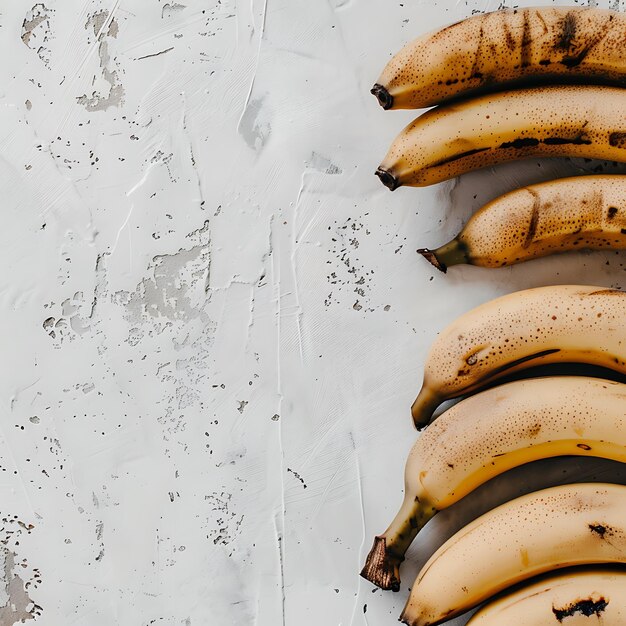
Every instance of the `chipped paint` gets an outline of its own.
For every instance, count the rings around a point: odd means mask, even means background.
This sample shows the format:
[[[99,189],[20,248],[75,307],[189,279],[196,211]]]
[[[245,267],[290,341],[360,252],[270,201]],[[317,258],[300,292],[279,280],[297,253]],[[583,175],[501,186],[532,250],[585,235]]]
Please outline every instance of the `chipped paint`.
[[[175,2],[168,2],[163,5],[161,15],[163,19],[170,18],[179,13],[183,11],[186,7],[185,5]]]
[[[473,173],[454,183],[389,195],[372,175],[391,138],[413,117],[411,112],[383,113],[367,91],[390,53],[417,34],[478,11],[533,2],[481,0],[381,4],[348,0],[167,1],[48,0],[36,3],[5,2],[0,12],[0,47],[5,59],[0,104],[0,187],[3,199],[0,288],[5,370],[0,379],[0,573],[0,624],[188,626],[326,624],[335,626],[395,623],[407,595],[377,593],[357,575],[372,536],[385,528],[401,497],[404,458],[415,436],[408,414],[427,347],[441,327],[463,311],[500,293],[555,281],[623,286],[624,258],[606,253],[548,259],[489,273],[471,267],[437,276],[413,251],[449,239],[474,208],[513,186],[597,167],[580,162],[541,162]],[[589,460],[549,465],[511,484],[502,479],[424,531],[423,544],[407,559],[405,578],[458,526],[500,500],[560,479],[606,477],[607,467]],[[598,6],[626,9],[624,0],[598,0]],[[611,466],[611,480],[625,477]]]
[[[95,76],[92,85],[104,84],[102,88],[97,88],[92,91],[90,96],[83,95],[76,98],[77,102],[85,107],[88,112],[105,111],[111,106],[118,107],[122,106],[125,91],[119,77],[120,70],[115,57],[111,58],[109,47],[111,39],[117,39],[119,32],[118,22],[108,10],[100,10],[89,17],[85,25],[86,30],[93,30],[93,35],[96,39],[101,73],[101,77]]]
[[[4,575],[6,598],[4,605],[0,606],[0,624],[9,626],[18,623],[23,623],[29,620],[33,620],[41,615],[41,610],[32,600],[29,596],[25,588],[25,581],[15,572],[16,564],[15,562],[16,554],[7,550],[4,550],[3,558],[4,562]]]
[[[34,5],[27,13],[23,20],[21,37],[22,41],[27,47],[36,52],[40,60],[46,65],[48,65],[50,52],[49,45],[52,35],[51,16],[55,12],[42,3]]]

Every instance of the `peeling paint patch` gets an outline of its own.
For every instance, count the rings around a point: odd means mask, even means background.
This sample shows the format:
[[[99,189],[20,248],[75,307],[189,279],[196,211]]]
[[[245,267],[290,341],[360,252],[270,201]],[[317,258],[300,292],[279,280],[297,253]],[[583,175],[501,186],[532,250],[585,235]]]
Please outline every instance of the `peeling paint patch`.
[[[0,623],[3,626],[12,626],[18,623],[23,623],[28,620],[32,620],[41,615],[42,609],[32,601],[25,587],[25,582],[19,575],[15,573],[15,553],[3,548],[3,553],[0,553],[0,558],[4,556],[4,580],[7,599],[5,603],[0,609]]]
[[[86,94],[77,97],[77,102],[83,105],[88,112],[105,111],[110,107],[121,107],[124,103],[125,90],[119,79],[119,67],[115,60],[111,58],[109,50],[109,40],[117,38],[119,31],[119,25],[113,17],[107,25],[109,18],[109,11],[103,10],[92,15],[85,25],[85,30],[92,29],[98,42],[98,51],[101,73],[100,77],[94,76],[93,83],[101,82],[102,88],[93,90],[90,96]]]
[[[50,50],[47,45],[52,36],[50,17],[53,12],[42,3],[37,3],[27,13],[23,21],[22,27],[21,40],[25,45],[36,52],[38,56],[44,63],[47,66],[50,60]]]
[[[133,324],[139,324],[149,319],[161,318],[186,321],[204,316],[204,305],[206,301],[210,273],[209,224],[207,220],[203,227],[193,233],[201,240],[199,244],[189,249],[180,248],[176,253],[155,256],[151,264],[152,276],[141,281],[134,292],[119,291],[114,296],[114,301],[124,306],[126,310],[125,318]]]
[[[176,2],[171,3],[167,3],[163,6],[162,11],[162,16],[161,14],[162,19],[169,18],[183,11],[187,6]]]
[[[94,311],[95,302],[89,303],[85,303],[83,292],[75,292],[71,298],[66,298],[61,304],[61,311],[54,316],[49,316],[43,321],[42,326],[44,330],[52,339],[56,339],[61,343],[64,339],[73,340],[79,336],[89,332],[91,328],[91,321]],[[46,304],[46,308],[51,309],[55,306],[53,302]]]

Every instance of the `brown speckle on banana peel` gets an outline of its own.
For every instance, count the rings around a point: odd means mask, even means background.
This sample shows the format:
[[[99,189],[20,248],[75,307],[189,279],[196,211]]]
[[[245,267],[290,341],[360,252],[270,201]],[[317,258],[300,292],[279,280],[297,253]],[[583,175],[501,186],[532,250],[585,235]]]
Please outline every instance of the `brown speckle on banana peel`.
[[[567,571],[561,570],[542,576],[535,581],[508,592],[487,603],[467,622],[467,626],[498,626],[516,624],[531,626],[582,624],[609,626],[622,626],[626,621],[626,571],[620,568],[602,565],[594,565]]]
[[[571,617],[578,613],[586,617],[594,616],[599,619],[602,613],[606,610],[608,603],[604,597],[600,597],[596,599],[592,598],[579,599],[565,607],[559,608],[553,607],[553,613],[557,621],[561,624],[566,617]]]
[[[474,16],[418,38],[404,47],[388,63],[372,91],[384,109],[425,108],[455,98],[522,85],[553,84],[558,82],[603,83],[626,86],[626,15],[612,11],[574,7],[541,7],[537,8],[509,9]]]
[[[626,486],[596,483],[592,484],[574,484],[546,489],[515,499],[479,517],[454,535],[440,547],[424,566],[416,578],[402,616],[405,622],[413,626],[433,625],[461,614],[508,587],[543,573],[576,565],[623,563],[626,552]],[[615,532],[610,541],[589,530],[589,523],[610,527]]]
[[[503,376],[538,365],[561,362],[593,364],[626,374],[626,326],[623,322],[626,311],[626,292],[590,286],[560,285],[530,289],[513,293],[488,302],[464,314],[442,331],[432,345],[425,364],[422,388],[412,408],[414,422],[418,428],[427,425],[438,403],[484,388]]]
[[[505,162],[533,157],[584,157],[626,162],[626,90],[614,87],[582,86],[556,86],[510,91],[487,95],[471,100],[445,105],[426,112],[405,128],[395,139],[379,168],[388,179],[382,181],[392,190],[402,185],[423,186],[437,183],[473,170]]]
[[[398,589],[400,582],[399,567],[411,542],[432,515],[453,505],[490,479],[512,468],[541,459],[559,456],[593,456],[626,463],[626,411],[624,407],[626,384],[582,376],[554,376],[520,380],[497,386],[460,401],[429,425],[415,443],[408,456],[404,472],[405,480],[403,502],[392,522],[382,535],[377,536],[361,575],[384,589]],[[612,532],[600,517],[589,520],[589,529],[599,534]]]
[[[493,200],[477,211],[454,240],[434,250],[419,250],[434,265],[443,271],[450,266],[463,263],[492,268],[505,266],[552,254],[583,249],[626,249],[626,175],[596,175],[555,180],[515,190]]]

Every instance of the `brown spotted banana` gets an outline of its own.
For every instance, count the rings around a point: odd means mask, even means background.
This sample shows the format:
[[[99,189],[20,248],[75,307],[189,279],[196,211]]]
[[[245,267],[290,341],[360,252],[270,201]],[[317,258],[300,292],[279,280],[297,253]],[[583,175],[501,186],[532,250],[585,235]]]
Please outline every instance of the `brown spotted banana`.
[[[626,571],[597,566],[566,572],[557,572],[491,602],[480,609],[468,622],[466,626],[501,626],[505,624],[523,624],[527,626],[544,626],[548,625],[581,626],[601,625],[606,626],[623,626],[626,622]]]
[[[398,590],[400,582],[399,567],[409,546],[420,530],[437,512],[449,507],[492,478],[512,468],[541,459],[565,455],[599,457],[626,463],[626,384],[586,377],[559,376],[516,381],[493,388],[461,401],[443,414],[425,430],[413,446],[406,463],[404,500],[395,518],[384,533],[376,537],[361,575],[381,588]]]
[[[485,388],[501,377],[538,365],[554,363],[581,363],[603,367],[626,374],[626,292],[602,287],[573,285],[557,285],[523,290],[494,299],[464,314],[442,331],[432,345],[424,367],[422,387],[412,407],[412,415],[417,429],[427,425],[434,411],[443,401]]]
[[[534,157],[582,157],[626,162],[626,90],[614,87],[586,86],[552,86],[511,91],[481,96],[471,100],[445,105],[429,111],[407,126],[394,141],[376,173],[384,185],[393,190],[402,185],[423,186],[440,182],[473,170],[519,159]]]
[[[427,626],[440,623],[466,611],[506,588],[543,573],[570,566],[626,562],[626,486],[610,484],[583,484],[579,483],[537,491],[506,503],[481,516],[455,534],[438,549],[418,574],[401,617],[402,621],[410,626]]]
[[[626,86],[626,14],[596,8],[546,7],[510,9],[477,15],[419,37],[400,50],[389,62],[372,90],[384,109],[421,108],[438,104],[449,99],[488,90],[493,91],[511,85],[568,82],[590,83],[605,82]]]
[[[556,253],[584,249],[626,249],[626,176],[614,175],[610,176],[585,176],[560,179],[517,189],[491,201],[474,214],[462,230],[455,238],[435,250],[423,249],[417,250],[439,270],[446,272],[448,267],[458,264],[468,264],[491,268],[501,267]]]

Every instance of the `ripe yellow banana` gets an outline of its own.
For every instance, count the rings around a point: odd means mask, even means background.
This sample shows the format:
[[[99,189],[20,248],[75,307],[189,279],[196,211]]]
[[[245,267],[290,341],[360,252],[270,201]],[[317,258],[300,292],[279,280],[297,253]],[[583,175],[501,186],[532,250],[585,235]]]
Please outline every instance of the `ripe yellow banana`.
[[[513,264],[535,258],[576,249],[626,249],[626,175],[574,177],[546,182],[512,191],[488,203],[472,216],[459,235],[449,242],[434,250],[422,249],[417,251],[444,273],[449,266],[463,263],[492,268]]]
[[[468,610],[501,590],[536,575],[556,569],[577,565],[626,562],[626,486],[611,484],[575,484],[538,491],[511,501],[483,515],[455,534],[437,550],[418,574],[400,620],[411,626],[427,626],[445,621]]]
[[[372,91],[383,108],[421,108],[438,104],[449,98],[517,83],[574,82],[613,82],[620,85],[626,83],[626,49],[624,42],[626,15],[606,10],[565,7],[540,7],[498,11],[474,16],[418,38],[407,45],[390,60]]]
[[[580,157],[604,159],[614,161],[626,161],[626,90],[612,87],[588,86],[552,86],[491,94],[467,101],[449,104],[429,111],[407,126],[395,140],[376,173],[384,184],[392,190],[402,185],[423,186],[441,182],[469,171],[503,162],[530,157]]]
[[[626,571],[594,567],[589,569],[579,570],[563,573],[559,572],[489,603],[478,611],[468,622],[466,626],[495,626],[525,624],[523,626],[540,626],[564,624],[564,626],[623,626],[626,622]]]
[[[425,365],[422,388],[411,408],[416,428],[425,427],[439,403],[484,388],[503,376],[538,365],[562,362],[591,364],[626,373],[626,292],[601,287],[570,285],[561,285],[522,290],[490,301],[464,314],[440,333],[431,348]]]
[[[421,435],[410,452],[405,469],[405,495],[401,508],[387,530],[376,538],[361,575],[383,589],[399,590],[399,567],[410,544],[420,530],[437,512],[450,506],[490,479],[514,467],[545,458],[568,455],[601,457],[626,463],[626,385],[594,378],[570,376],[561,376],[517,381],[493,388],[461,401],[446,412]]]

